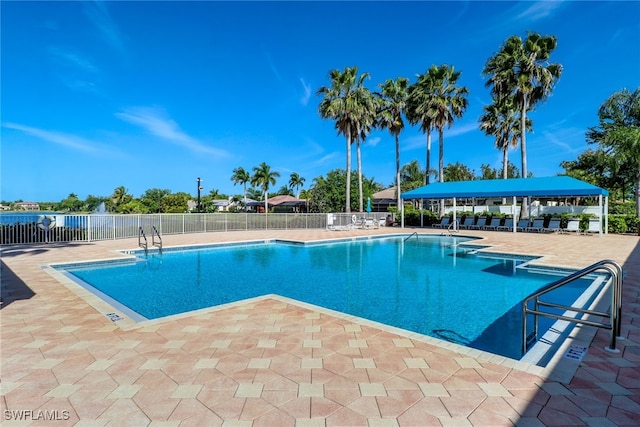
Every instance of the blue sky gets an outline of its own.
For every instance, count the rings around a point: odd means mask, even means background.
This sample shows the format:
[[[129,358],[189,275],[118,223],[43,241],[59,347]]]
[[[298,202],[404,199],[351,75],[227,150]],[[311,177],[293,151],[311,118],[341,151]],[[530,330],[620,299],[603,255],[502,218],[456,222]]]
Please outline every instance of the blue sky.
[[[234,186],[230,179],[234,168],[241,166],[248,170],[264,161],[282,175],[273,189],[286,185],[292,171],[307,179],[304,188],[333,168],[345,168],[345,141],[335,130],[333,122],[319,119],[317,88],[329,84],[328,71],[354,65],[371,76],[366,85],[373,90],[384,80],[404,76],[411,80],[434,64],[449,64],[462,72],[459,83],[469,88],[469,106],[464,116],[445,132],[444,164],[460,162],[479,172],[482,162],[499,168],[501,156],[492,139],[478,130],[478,118],[491,99],[481,72],[487,60],[510,35],[526,36],[527,30],[558,37],[558,46],[551,59],[564,65],[563,73],[551,97],[531,114],[535,132],[528,136],[528,167],[537,177],[561,173],[560,161],[574,159],[587,148],[584,134],[588,127],[597,125],[597,110],[610,94],[625,87],[635,89],[640,83],[640,2],[289,2],[12,2],[2,1],[1,6],[1,200],[58,201],[75,192],[82,200],[89,195],[109,196],[117,186],[125,186],[136,198],[152,187],[196,194],[196,177],[202,177],[205,195],[213,188],[228,194],[242,194],[242,186]],[[388,132],[374,131],[362,148],[363,174],[385,185],[392,185],[395,166],[394,141]],[[418,128],[408,126],[401,135],[401,164],[416,160],[425,165],[425,138]],[[520,151],[510,151],[510,159],[520,168]],[[434,139],[433,162],[437,161],[437,139]]]

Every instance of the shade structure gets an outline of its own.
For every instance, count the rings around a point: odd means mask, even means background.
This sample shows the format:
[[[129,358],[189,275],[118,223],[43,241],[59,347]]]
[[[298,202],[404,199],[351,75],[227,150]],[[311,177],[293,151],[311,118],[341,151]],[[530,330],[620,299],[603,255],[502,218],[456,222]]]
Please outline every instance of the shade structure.
[[[430,199],[453,198],[482,198],[505,197],[513,196],[518,197],[526,196],[537,197],[588,196],[608,196],[607,190],[568,176],[504,179],[445,182],[437,182],[401,194],[401,199]]]
[[[401,195],[401,199],[453,199],[454,209],[453,213],[454,229],[456,229],[456,214],[455,207],[457,198],[490,198],[513,197],[513,213],[515,217],[516,197],[557,197],[598,196],[599,218],[601,222],[604,216],[604,226],[606,231],[608,227],[608,191],[602,188],[568,176],[555,176],[553,177],[525,178],[464,181],[434,183],[409,191]],[[601,225],[598,233],[602,236],[602,229]],[[605,196],[604,214],[602,203]],[[512,231],[516,232],[515,220]],[[402,214],[404,222],[404,209]]]

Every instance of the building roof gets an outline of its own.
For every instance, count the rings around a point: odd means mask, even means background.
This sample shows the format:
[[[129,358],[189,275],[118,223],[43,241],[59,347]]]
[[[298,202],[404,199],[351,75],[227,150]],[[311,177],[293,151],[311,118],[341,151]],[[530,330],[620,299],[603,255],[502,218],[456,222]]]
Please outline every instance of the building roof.
[[[396,197],[396,186],[391,187],[372,194],[372,199],[375,201],[388,199],[387,200],[395,201]]]
[[[568,176],[556,176],[550,177],[503,179],[444,182],[433,183],[407,192],[400,196],[404,199],[429,199],[452,198],[482,198],[515,196],[520,197],[528,196],[533,197],[584,196],[609,195],[607,190]]]

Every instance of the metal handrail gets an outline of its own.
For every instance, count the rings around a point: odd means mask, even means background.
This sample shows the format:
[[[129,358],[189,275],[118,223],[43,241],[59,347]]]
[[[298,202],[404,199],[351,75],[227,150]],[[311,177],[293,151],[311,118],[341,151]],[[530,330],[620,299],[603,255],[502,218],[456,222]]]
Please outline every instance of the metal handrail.
[[[415,235],[416,237],[417,238],[418,238],[418,234],[417,232],[413,232],[413,233],[409,235],[409,236],[404,239],[404,242],[408,241],[407,240]]]
[[[459,232],[459,225],[457,228],[456,225],[459,224],[459,220],[457,219],[453,221],[452,221],[450,225],[447,228],[447,232],[450,236],[452,234],[451,231],[452,227],[455,232]]]
[[[159,233],[159,232],[155,226],[152,226],[153,233],[152,234],[152,246],[157,246],[159,249],[160,254],[162,254],[162,239]],[[155,237],[156,235],[159,241],[157,242],[155,241]]]
[[[610,343],[609,347],[605,347],[605,351],[620,352],[616,348],[616,338],[623,339],[620,335],[621,329],[621,304],[623,277],[622,267],[617,262],[610,260],[602,260],[546,286],[523,300],[523,342],[522,346],[523,354],[527,351],[528,344],[527,325],[527,314],[535,315],[534,338],[537,339],[538,333],[538,317],[543,316],[611,330]],[[609,313],[583,309],[574,307],[540,301],[539,298],[549,292],[574,281],[598,270],[606,270],[611,276],[612,283],[611,288],[611,308]],[[581,318],[570,317],[539,311],[540,306],[564,309],[578,313],[610,318],[609,324],[595,322]],[[535,300],[534,309],[529,309],[528,304],[531,300]]]
[[[146,236],[142,227],[140,225],[138,235],[138,246],[143,248],[145,252],[146,256],[148,252],[148,242]],[[141,236],[144,240],[144,244],[141,240]]]

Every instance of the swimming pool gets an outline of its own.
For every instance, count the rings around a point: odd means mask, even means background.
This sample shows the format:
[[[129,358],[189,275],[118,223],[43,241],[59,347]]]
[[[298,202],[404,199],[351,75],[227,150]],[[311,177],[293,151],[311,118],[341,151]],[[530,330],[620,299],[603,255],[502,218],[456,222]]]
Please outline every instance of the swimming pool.
[[[543,271],[526,267],[534,257],[484,254],[468,243],[475,239],[453,236],[395,236],[306,244],[272,241],[203,247],[165,249],[162,255],[150,252],[149,257],[123,262],[58,266],[87,289],[96,289],[131,310],[130,315],[140,319],[154,319],[269,294],[275,294],[411,331],[516,359],[521,358],[522,300],[536,290],[558,278],[558,271]],[[550,294],[549,301],[571,305],[593,281],[592,277],[577,281]],[[541,318],[541,328],[548,328],[554,321]]]

